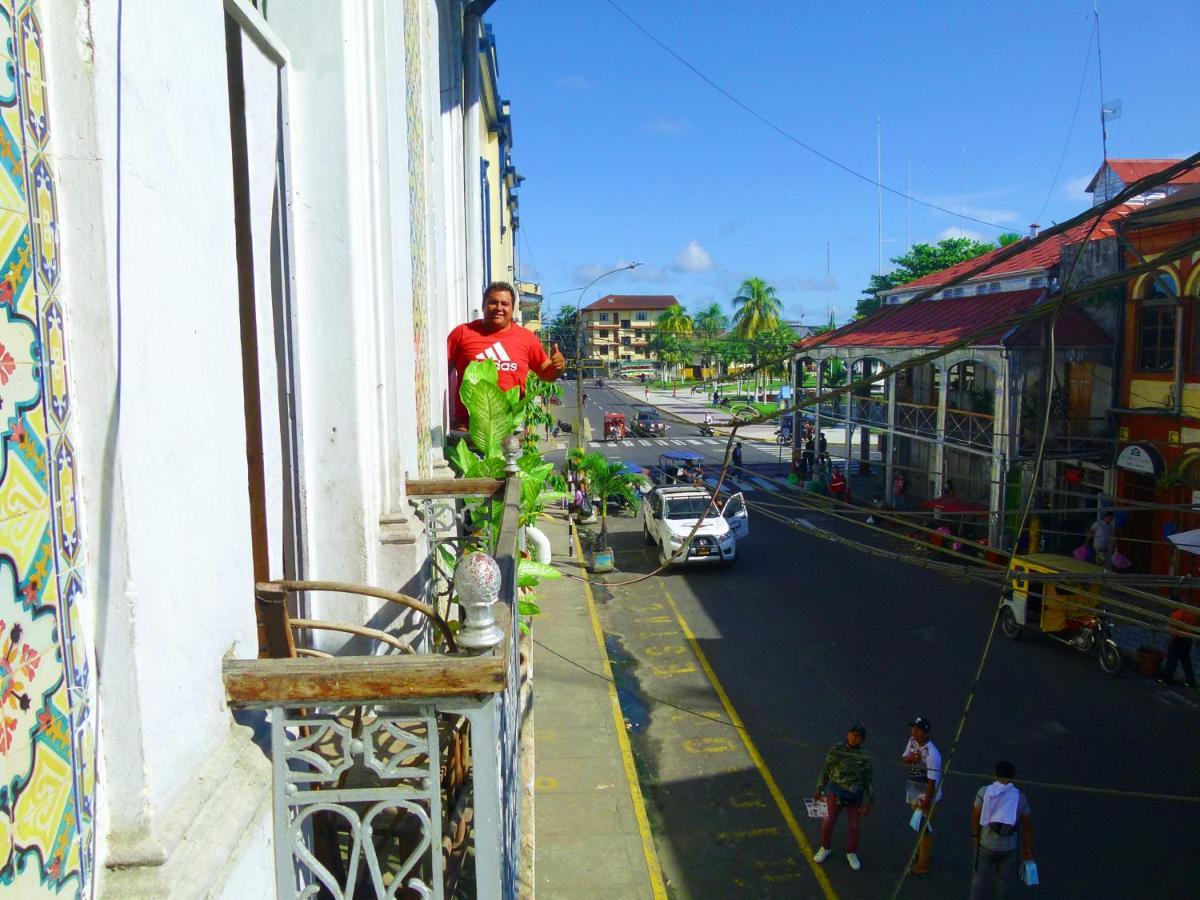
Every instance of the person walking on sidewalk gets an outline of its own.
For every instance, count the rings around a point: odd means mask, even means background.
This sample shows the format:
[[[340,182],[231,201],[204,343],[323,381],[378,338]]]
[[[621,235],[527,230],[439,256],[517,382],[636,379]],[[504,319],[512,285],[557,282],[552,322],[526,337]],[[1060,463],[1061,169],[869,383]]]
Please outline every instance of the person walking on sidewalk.
[[[861,820],[869,812],[874,796],[872,764],[863,747],[866,731],[862,725],[854,725],[849,729],[845,741],[830,747],[818,777],[814,799],[825,798],[826,814],[822,823],[821,845],[814,857],[814,861],[821,863],[830,855],[833,831],[842,810],[846,810],[849,827],[846,858],[851,868],[857,871],[862,867],[857,852]]]
[[[1193,640],[1192,633],[1188,628],[1195,629],[1200,623],[1200,617],[1194,609],[1176,609],[1171,614],[1170,634],[1168,644],[1168,652],[1158,682],[1169,686],[1173,681],[1177,664],[1182,666],[1186,686],[1196,690],[1197,684],[1191,658],[1191,653]],[[1177,603],[1180,598],[1172,597]]]
[[[931,723],[920,715],[909,722],[910,737],[901,758],[902,763],[910,765],[906,790],[906,798],[909,805],[914,811],[920,810],[927,820],[924,824],[924,831],[919,841],[917,859],[910,872],[918,876],[928,874],[931,862],[932,844],[932,834],[936,805],[941,799],[942,760],[940,752],[929,738]]]
[[[974,900],[992,896],[1007,897],[1013,884],[1017,882],[1020,859],[1033,860],[1032,829],[1029,804],[1025,794],[1011,783],[1016,773],[1012,763],[1001,760],[994,765],[996,781],[978,790],[971,815],[971,831],[976,843],[974,868],[969,897]]]

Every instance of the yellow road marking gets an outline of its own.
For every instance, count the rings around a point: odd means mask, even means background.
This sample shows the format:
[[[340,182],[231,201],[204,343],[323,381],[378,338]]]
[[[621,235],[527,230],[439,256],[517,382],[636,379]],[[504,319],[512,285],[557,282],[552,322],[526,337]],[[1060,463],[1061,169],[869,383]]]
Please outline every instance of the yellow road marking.
[[[620,705],[593,594],[583,562],[583,553],[577,531],[571,531],[575,546],[576,562],[582,577],[583,588],[595,639],[601,655],[602,669],[607,681],[610,706],[640,836],[654,900],[667,900],[668,895],[651,832],[631,747],[626,730],[624,717]]]
[[[719,698],[729,720],[736,728],[749,755],[781,813],[788,828],[800,849],[825,897],[829,900],[837,900],[837,895],[826,873],[812,858],[814,852],[781,790],[758,750],[701,648],[690,626],[684,618],[675,600],[662,579],[657,579],[664,595],[708,680]]]

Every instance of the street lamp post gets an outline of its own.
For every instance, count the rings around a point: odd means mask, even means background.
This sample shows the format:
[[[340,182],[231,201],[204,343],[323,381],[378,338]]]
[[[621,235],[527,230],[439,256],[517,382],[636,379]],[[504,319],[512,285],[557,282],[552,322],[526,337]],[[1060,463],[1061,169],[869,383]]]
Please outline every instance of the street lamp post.
[[[580,448],[584,447],[583,384],[583,335],[584,321],[582,317],[582,300],[587,290],[596,283],[604,278],[617,273],[634,269],[642,264],[639,262],[633,262],[603,273],[597,276],[581,289],[576,306],[577,311],[575,356],[576,360],[576,404],[575,447]]]

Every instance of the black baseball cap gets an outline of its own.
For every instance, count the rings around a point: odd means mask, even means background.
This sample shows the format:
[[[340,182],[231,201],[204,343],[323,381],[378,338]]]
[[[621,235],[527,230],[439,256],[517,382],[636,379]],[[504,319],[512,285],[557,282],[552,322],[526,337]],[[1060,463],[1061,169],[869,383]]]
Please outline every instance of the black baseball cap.
[[[911,727],[917,727],[922,729],[927,732],[931,731],[931,723],[925,717],[917,716],[907,724]]]
[[[866,736],[866,730],[864,726],[860,724],[854,724],[848,729],[848,733],[857,733],[862,736],[864,740]]]

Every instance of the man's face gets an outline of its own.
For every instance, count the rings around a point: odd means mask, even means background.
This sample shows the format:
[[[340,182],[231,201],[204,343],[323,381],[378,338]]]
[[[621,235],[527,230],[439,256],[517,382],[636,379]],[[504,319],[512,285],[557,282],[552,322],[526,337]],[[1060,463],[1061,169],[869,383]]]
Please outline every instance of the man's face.
[[[920,744],[926,744],[928,737],[928,732],[919,726],[913,725],[911,728],[911,736]]]
[[[846,743],[851,747],[856,747],[862,744],[863,738],[862,734],[857,731],[851,731],[847,733]]]
[[[484,321],[494,329],[500,329],[507,328],[512,322],[513,307],[514,299],[511,293],[502,289],[495,289],[488,293],[484,300],[483,317]]]

